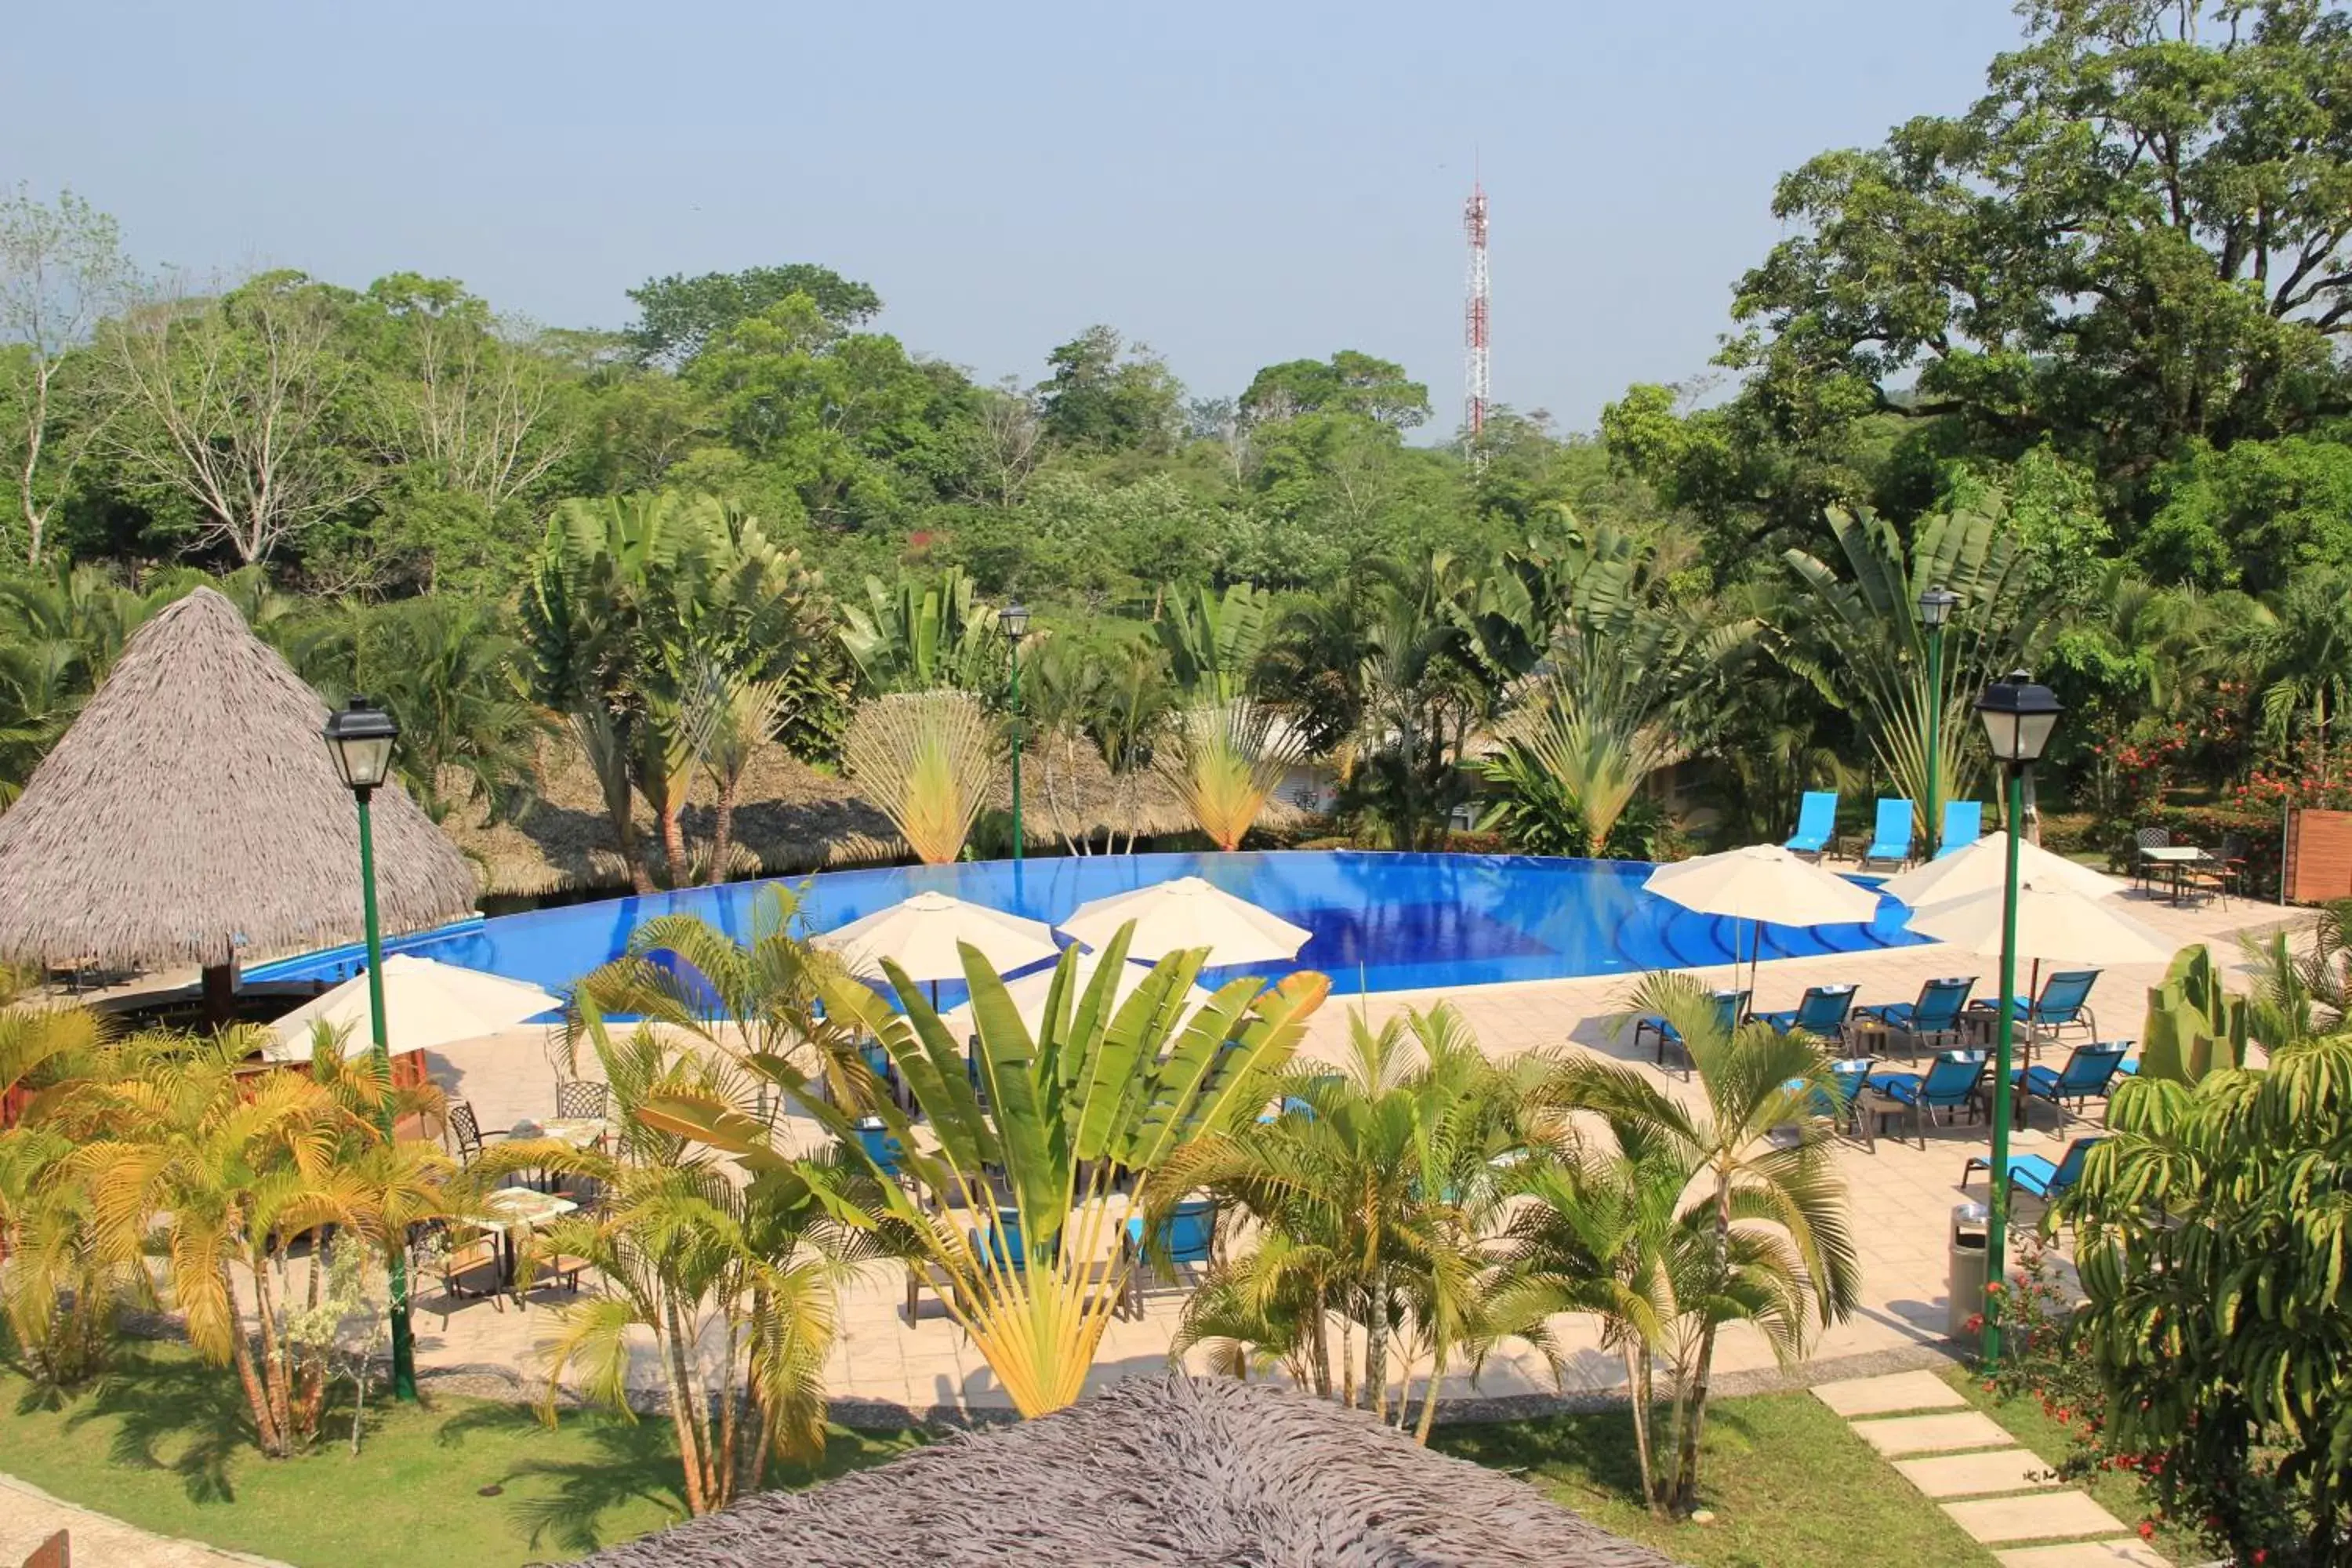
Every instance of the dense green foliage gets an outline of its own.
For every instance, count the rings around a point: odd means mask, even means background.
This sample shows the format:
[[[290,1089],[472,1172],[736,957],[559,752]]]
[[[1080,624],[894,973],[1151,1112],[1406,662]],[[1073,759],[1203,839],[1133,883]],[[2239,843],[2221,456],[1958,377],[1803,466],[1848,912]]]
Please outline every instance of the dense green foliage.
[[[1976,103],[1906,121],[1877,147],[1826,152],[1785,177],[1772,200],[1786,234],[1736,286],[1727,397],[1636,384],[1583,437],[1500,409],[1475,451],[1433,429],[1428,388],[1363,348],[1269,363],[1238,389],[1186,389],[1153,351],[1101,324],[1042,351],[1036,379],[984,385],[892,335],[874,289],[808,260],[645,281],[623,331],[524,328],[453,280],[396,271],[356,289],[284,271],[211,283],[143,278],[107,217],[71,195],[0,203],[0,441],[16,491],[0,513],[0,791],[17,785],[141,615],[203,571],[220,574],[323,690],[373,683],[435,748],[407,763],[429,805],[530,804],[531,746],[561,731],[594,766],[616,820],[648,801],[662,843],[623,848],[638,882],[730,874],[727,833],[688,845],[673,829],[681,790],[706,775],[726,795],[764,739],[830,765],[857,696],[950,683],[1004,706],[1001,605],[1033,601],[1045,734],[1131,778],[1170,752],[1167,714],[1255,698],[1335,771],[1342,826],[1368,844],[1429,846],[1477,792],[1490,824],[1527,848],[1655,852],[1686,816],[1726,837],[1779,837],[1805,786],[1924,794],[1926,713],[1940,711],[1947,793],[1981,785],[1967,702],[1989,674],[2028,662],[2071,706],[2041,792],[2094,814],[2105,838],[2158,813],[2171,784],[2254,811],[2350,793],[2330,757],[2352,671],[2351,375],[2340,346],[2352,329],[2352,22],[2327,0],[2034,0]],[[640,584],[633,624],[591,676],[550,667],[550,572],[673,568],[621,518],[711,516],[770,568],[753,595],[793,624],[783,666],[719,656],[684,626],[721,575],[707,558],[690,591]],[[1937,582],[1960,595],[1943,690],[1928,692],[1913,601]]]

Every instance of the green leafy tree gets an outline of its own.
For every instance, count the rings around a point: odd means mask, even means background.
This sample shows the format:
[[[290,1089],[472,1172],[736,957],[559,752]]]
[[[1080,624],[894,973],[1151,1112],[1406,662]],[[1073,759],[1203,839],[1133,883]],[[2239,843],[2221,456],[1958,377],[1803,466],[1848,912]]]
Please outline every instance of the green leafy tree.
[[[1255,421],[1275,421],[1311,413],[1342,413],[1360,416],[1399,431],[1420,426],[1431,413],[1427,386],[1410,380],[1402,365],[1352,350],[1342,350],[1327,361],[1297,360],[1265,367],[1257,373],[1240,400],[1241,409]]]
[[[2345,267],[2347,108],[2336,89],[2352,74],[2352,26],[2319,0],[2267,0],[2214,9],[2190,0],[2039,0],[2025,7],[2024,46],[1992,61],[1986,92],[1965,115],[1910,119],[1879,148],[1823,153],[1781,181],[1773,210],[1793,231],[1740,283],[1735,313],[1754,327],[1725,357],[1757,376],[1752,399],[1854,400],[1904,418],[1957,416],[1975,439],[2022,447],[2047,438],[2106,478],[2129,478],[2193,438],[2221,446],[2291,432],[2345,405],[2347,384],[2337,345],[2352,327],[2352,269]]]
[[[713,272],[691,278],[679,274],[650,279],[628,292],[641,314],[625,336],[641,361],[678,368],[692,361],[705,346],[744,321],[796,295],[807,298],[825,321],[843,331],[860,326],[880,312],[883,303],[872,288],[814,263],[794,263],[756,268],[731,274]]]
[[[15,543],[28,566],[41,566],[55,510],[71,490],[77,470],[100,432],[109,412],[91,378],[92,356],[77,354],[103,319],[125,301],[132,272],[121,249],[118,224],[69,190],[61,190],[53,205],[36,201],[22,184],[13,195],[0,197],[0,341],[8,346],[0,352],[0,458],[10,474],[22,532]]]
[[[1063,446],[1096,451],[1163,453],[1171,449],[1181,422],[1182,387],[1163,362],[1142,344],[1129,344],[1111,327],[1097,325],[1047,354],[1049,375],[1035,390],[1047,436]]]

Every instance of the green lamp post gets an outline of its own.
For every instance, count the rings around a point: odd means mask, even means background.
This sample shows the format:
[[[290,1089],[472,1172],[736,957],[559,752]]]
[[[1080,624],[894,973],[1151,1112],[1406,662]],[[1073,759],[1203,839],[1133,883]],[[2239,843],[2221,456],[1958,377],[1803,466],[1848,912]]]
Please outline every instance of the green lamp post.
[[[999,612],[1000,626],[1010,646],[1011,775],[1012,821],[1012,857],[1016,862],[1024,858],[1024,828],[1022,801],[1022,755],[1023,730],[1020,701],[1020,645],[1028,631],[1030,615],[1024,605],[1014,603],[1004,605]]]
[[[341,780],[353,792],[358,812],[360,860],[373,1061],[378,1074],[388,1087],[391,1073],[382,970],[383,962],[376,894],[370,805],[372,795],[385,783],[398,728],[393,718],[362,697],[353,695],[344,710],[331,713],[322,733]],[[413,1401],[417,1397],[406,1267],[403,1248],[390,1247],[387,1261],[394,1394],[396,1398]],[[388,1100],[379,1107],[379,1126],[388,1142],[395,1136],[394,1116]]]
[[[1928,696],[1925,712],[1926,767],[1926,831],[1927,857],[1931,858],[1940,850],[1940,731],[1944,700],[1942,679],[1943,628],[1960,598],[1938,584],[1923,590],[1916,603],[1921,621],[1927,629]]]
[[[2021,670],[1989,687],[1975,705],[1987,731],[1994,758],[2005,770],[2007,841],[1996,1047],[1990,1109],[1991,1168],[1989,1184],[1986,1296],[1982,1347],[1986,1365],[1996,1364],[2001,1351],[1992,1291],[2005,1277],[2008,1138],[2011,1104],[2011,1079],[2014,1032],[2017,909],[2024,775],[2045,749],[2063,707],[2053,692]]]

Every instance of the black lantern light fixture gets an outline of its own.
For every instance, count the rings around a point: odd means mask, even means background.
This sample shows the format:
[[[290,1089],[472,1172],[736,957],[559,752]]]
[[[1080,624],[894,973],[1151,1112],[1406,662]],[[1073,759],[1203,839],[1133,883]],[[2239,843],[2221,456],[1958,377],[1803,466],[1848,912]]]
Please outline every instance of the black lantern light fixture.
[[[1988,687],[1975,705],[1986,729],[1993,756],[2011,771],[2027,766],[2041,759],[2064,706],[2049,688],[2035,682],[2028,672],[2019,670]]]
[[[352,696],[344,709],[331,713],[322,731],[331,759],[345,786],[364,795],[382,786],[389,774],[392,752],[400,730],[393,717],[362,696]]]

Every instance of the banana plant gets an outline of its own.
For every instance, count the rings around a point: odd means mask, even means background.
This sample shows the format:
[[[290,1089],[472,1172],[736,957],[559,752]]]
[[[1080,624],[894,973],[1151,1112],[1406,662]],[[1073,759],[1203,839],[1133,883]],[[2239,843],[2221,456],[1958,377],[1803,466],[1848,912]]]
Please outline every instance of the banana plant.
[[[793,1064],[761,1052],[744,1063],[791,1094],[837,1139],[843,1159],[873,1175],[881,1197],[863,1207],[840,1195],[839,1183],[810,1181],[809,1188],[844,1221],[876,1231],[883,1250],[919,1258],[941,1280],[948,1311],[971,1337],[1024,1416],[1061,1409],[1078,1398],[1105,1329],[1126,1291],[1130,1260],[1118,1240],[1134,1219],[1149,1233],[1182,1193],[1168,1174],[1176,1153],[1198,1138],[1255,1119],[1330,984],[1322,974],[1297,973],[1268,989],[1247,977],[1226,984],[1186,1017],[1190,989],[1208,954],[1205,949],[1169,953],[1122,1004],[1113,997],[1132,935],[1131,925],[1110,940],[1090,981],[1079,983],[1073,948],[1056,968],[1038,1030],[1033,1035],[987,958],[968,944],[961,951],[975,1024],[971,1060],[903,969],[883,963],[898,1006],[853,979],[825,986],[828,1012],[871,1033],[928,1118],[921,1130],[885,1094],[859,1096],[884,1130],[869,1142],[841,1108],[815,1096]],[[709,1100],[677,1098],[649,1103],[639,1119],[734,1154],[753,1175],[800,1168],[762,1125]]]

